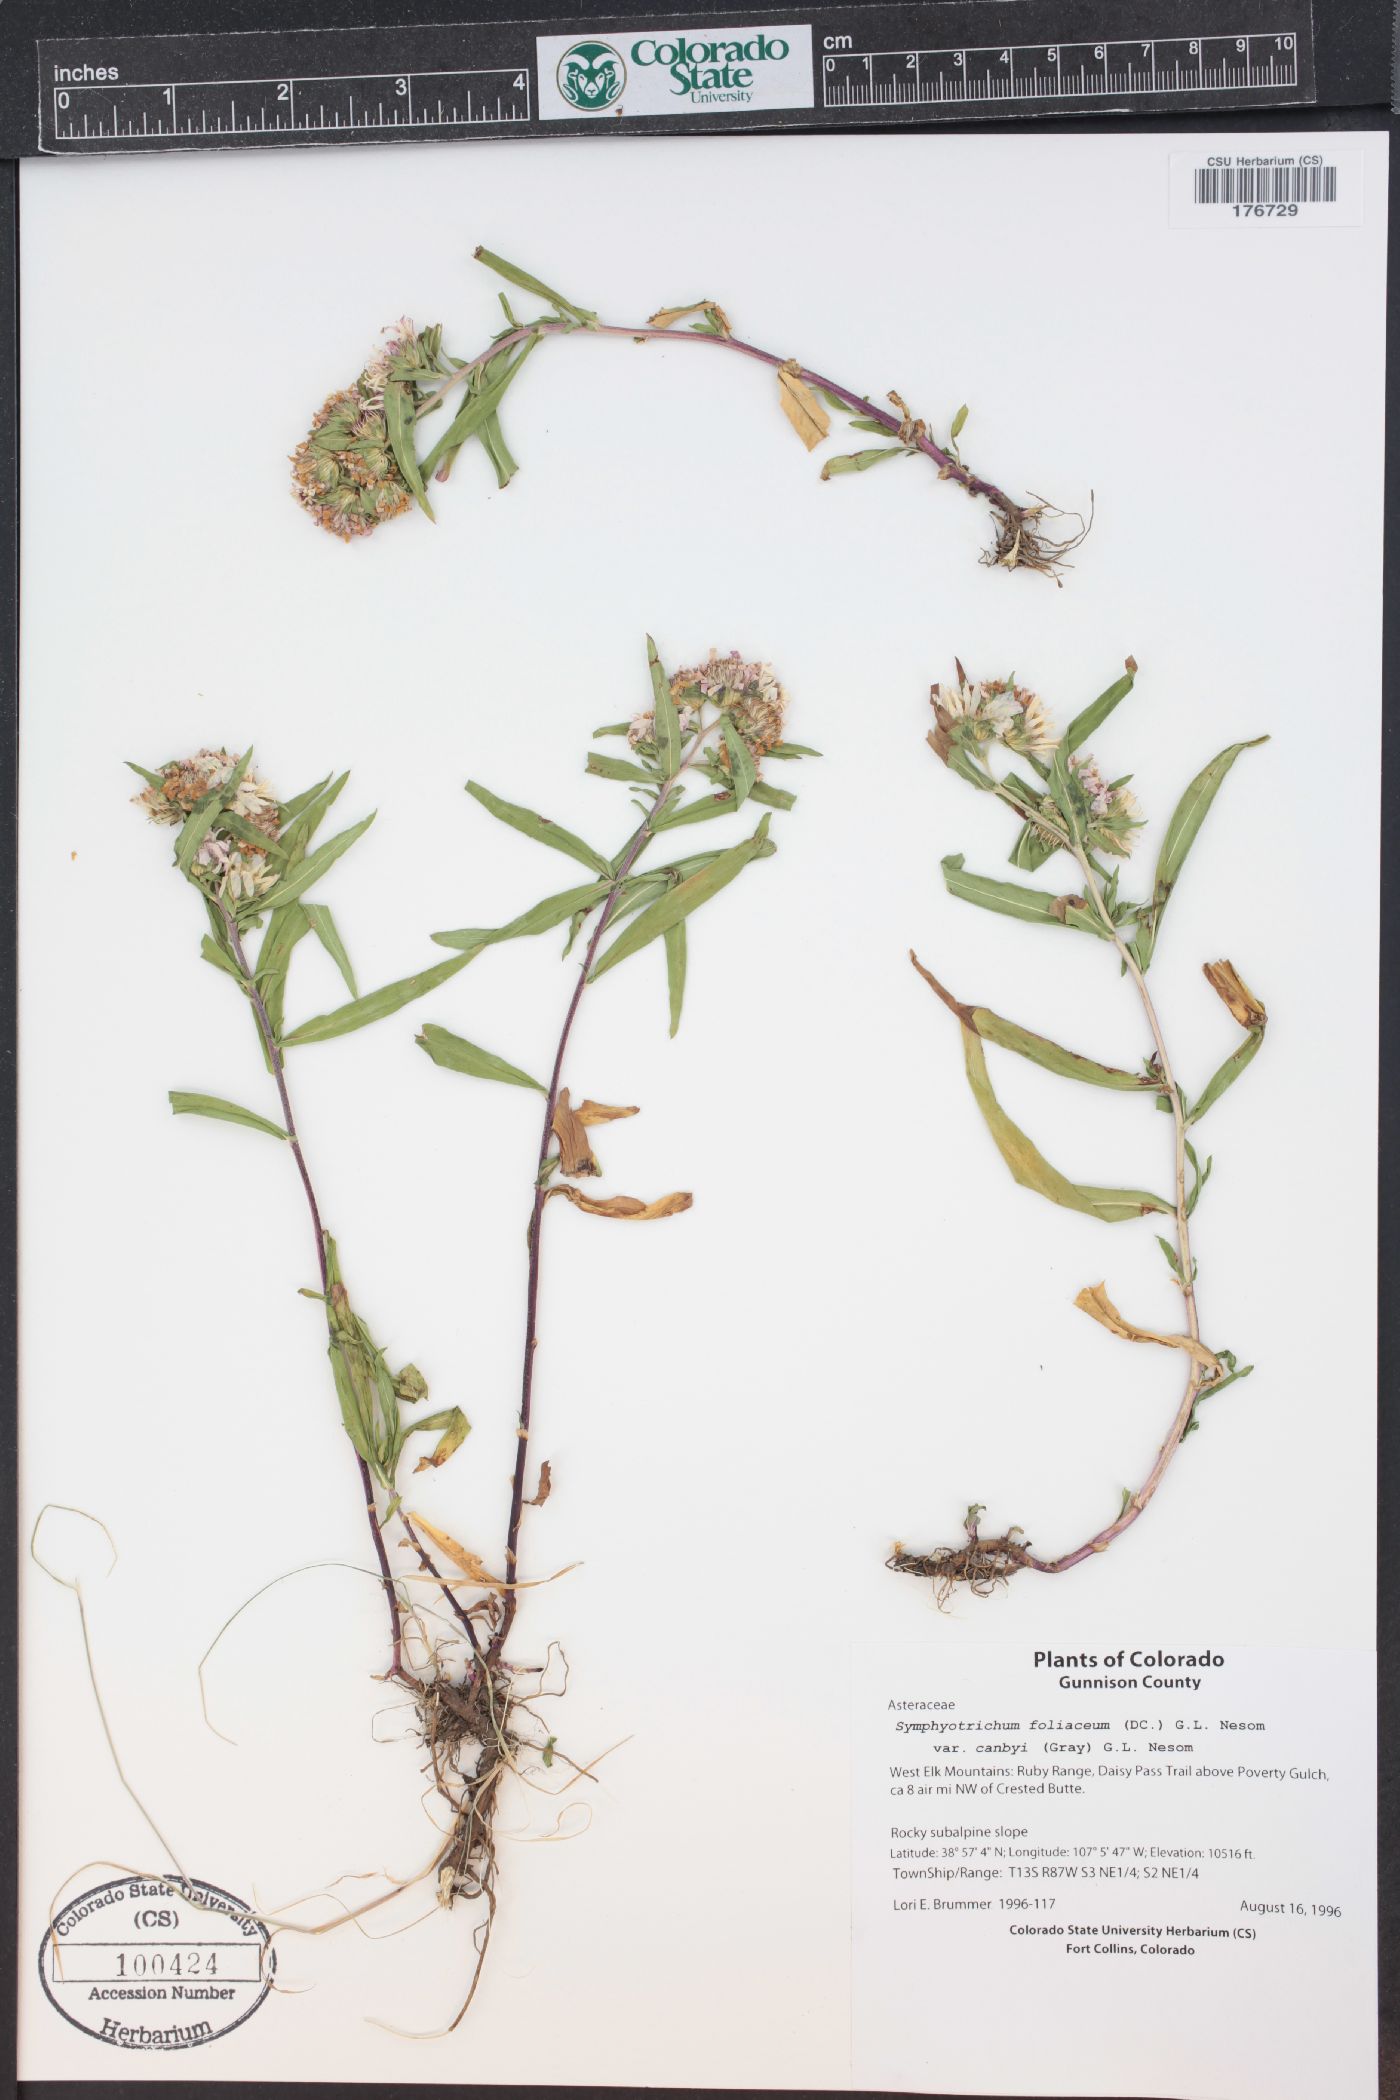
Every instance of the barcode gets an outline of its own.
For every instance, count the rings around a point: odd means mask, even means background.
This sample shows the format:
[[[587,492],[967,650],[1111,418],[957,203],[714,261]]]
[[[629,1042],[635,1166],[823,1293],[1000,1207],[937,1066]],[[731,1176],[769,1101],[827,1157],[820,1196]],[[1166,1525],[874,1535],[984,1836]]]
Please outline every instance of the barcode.
[[[1336,166],[1283,167],[1195,168],[1194,173],[1194,195],[1196,204],[1219,205],[1250,205],[1320,203],[1336,203],[1338,194]]]

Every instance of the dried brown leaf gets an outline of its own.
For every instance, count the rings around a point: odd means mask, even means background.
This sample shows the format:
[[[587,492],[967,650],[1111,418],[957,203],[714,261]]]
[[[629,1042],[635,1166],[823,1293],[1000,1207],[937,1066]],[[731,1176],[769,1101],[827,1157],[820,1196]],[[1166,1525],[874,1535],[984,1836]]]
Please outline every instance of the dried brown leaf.
[[[525,1499],[525,1506],[534,1507],[542,1507],[548,1499],[552,1488],[552,1476],[550,1460],[543,1460],[540,1466],[537,1489],[534,1495]]]
[[[1203,974],[1241,1027],[1249,1030],[1265,1028],[1268,1018],[1266,1009],[1244,983],[1230,962],[1223,959],[1215,963],[1203,965]]]
[[[825,439],[830,431],[830,416],[818,398],[800,377],[795,357],[777,368],[781,405],[786,416],[809,451]]]
[[[581,1117],[571,1106],[569,1088],[560,1088],[552,1120],[552,1128],[559,1145],[559,1170],[566,1176],[596,1176],[602,1171],[590,1145]]]
[[[1051,914],[1061,923],[1066,923],[1069,910],[1083,911],[1087,909],[1087,899],[1080,895],[1069,894],[1056,897],[1050,905]]]
[[[692,1206],[694,1196],[689,1192],[675,1192],[649,1202],[626,1196],[605,1198],[588,1196],[575,1187],[566,1184],[553,1187],[547,1192],[546,1201],[553,1197],[562,1196],[576,1207],[591,1215],[639,1221],[668,1217],[687,1210]]]
[[[1213,1378],[1225,1375],[1220,1360],[1203,1344],[1187,1335],[1167,1335],[1138,1327],[1125,1320],[1108,1296],[1104,1283],[1082,1289],[1074,1301],[1076,1306],[1119,1338],[1183,1350]]]
[[[695,314],[704,314],[721,334],[728,339],[732,334],[731,325],[723,309],[714,301],[702,300],[688,305],[661,309],[649,317],[649,326],[663,329],[670,328],[675,322]]]
[[[636,1106],[611,1106],[584,1099],[576,1111],[579,1122],[585,1126],[603,1124],[633,1116],[640,1112]]]

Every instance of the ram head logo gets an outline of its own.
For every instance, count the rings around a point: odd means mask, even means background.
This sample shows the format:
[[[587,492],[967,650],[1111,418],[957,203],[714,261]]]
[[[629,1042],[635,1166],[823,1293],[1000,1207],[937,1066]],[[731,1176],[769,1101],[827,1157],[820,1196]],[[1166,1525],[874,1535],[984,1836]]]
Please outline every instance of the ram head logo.
[[[620,98],[625,84],[626,70],[619,53],[607,43],[584,40],[570,47],[559,61],[556,76],[559,92],[571,106],[586,114],[607,109]]]

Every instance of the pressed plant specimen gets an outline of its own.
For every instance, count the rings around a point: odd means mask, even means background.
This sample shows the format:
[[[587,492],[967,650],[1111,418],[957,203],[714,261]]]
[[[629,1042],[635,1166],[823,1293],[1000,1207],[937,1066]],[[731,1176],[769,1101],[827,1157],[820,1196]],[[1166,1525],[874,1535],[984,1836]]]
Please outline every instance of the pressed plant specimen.
[[[884,441],[825,460],[821,479],[866,471],[902,458],[918,459],[991,512],[993,539],[981,558],[986,564],[1056,577],[1087,532],[1087,523],[1036,498],[1020,502],[965,463],[959,444],[969,413],[965,403],[953,414],[943,440],[891,390],[887,407],[782,355],[736,337],[724,309],[710,299],[661,308],[641,324],[607,322],[483,247],[476,259],[547,309],[519,319],[503,293],[504,324],[487,346],[463,360],[444,349],[441,324],[420,331],[406,318],[385,331],[386,340],[354,382],[328,396],[292,457],[294,494],[316,523],[344,541],[363,536],[417,504],[432,519],[428,483],[445,481],[464,444],[479,441],[502,488],[518,470],[500,426],[501,403],[528,359],[544,341],[584,336],[685,342],[752,360],[774,372],[781,410],[809,451],[829,436],[832,411],[848,416],[852,430]],[[463,398],[432,446],[419,455],[416,427],[458,390]]]
[[[527,1498],[540,1327],[540,1293],[547,1208],[557,1198],[592,1216],[630,1224],[668,1217],[690,1208],[691,1193],[678,1191],[653,1199],[594,1193],[588,1185],[602,1173],[589,1132],[639,1111],[576,1097],[568,1062],[573,1028],[588,989],[612,969],[659,941],[665,957],[670,1033],[679,1028],[687,977],[689,919],[749,867],[777,850],[769,834],[772,811],[790,809],[796,796],[761,777],[764,763],[819,755],[783,736],[788,698],[768,664],[719,653],[668,678],[648,637],[650,704],[629,718],[598,729],[594,737],[625,739],[629,757],[590,751],[585,770],[632,790],[634,817],[619,848],[610,856],[532,810],[503,800],[473,780],[466,790],[492,817],[587,868],[589,881],[546,897],[500,928],[469,927],[435,934],[436,941],[471,957],[492,944],[568,926],[564,955],[579,954],[545,1082],[440,1026],[427,1024],[416,1039],[435,1063],[453,1072],[534,1090],[543,1097],[541,1132],[528,1175],[527,1269],[516,1455],[504,1539],[505,1576],[475,1609],[484,1622],[483,1668],[501,1673],[501,1699],[509,1701],[508,1643],[520,1589],[520,1536],[524,1509],[542,1503],[552,1486],[548,1460],[539,1465],[535,1493]],[[734,846],[671,858],[672,836],[747,805],[765,806],[754,832]],[[480,1570],[479,1556],[434,1533],[435,1542],[463,1567]]]
[[[1013,1179],[1049,1201],[1111,1224],[1157,1215],[1169,1220],[1170,1237],[1156,1235],[1182,1306],[1183,1332],[1164,1333],[1134,1324],[1119,1311],[1102,1282],[1079,1291],[1076,1306],[1120,1339],[1178,1350],[1185,1364],[1185,1386],[1165,1437],[1141,1487],[1124,1490],[1117,1514],[1080,1545],[1050,1558],[1036,1554],[1020,1526],[983,1536],[981,1502],[967,1508],[962,1542],[919,1553],[898,1544],[888,1564],[897,1571],[933,1578],[941,1596],[962,1582],[981,1595],[1023,1570],[1060,1575],[1109,1548],[1143,1515],[1185,1439],[1198,1427],[1198,1407],[1253,1369],[1203,1339],[1191,1221],[1214,1161],[1198,1155],[1192,1133],[1258,1053],[1268,1014],[1227,960],[1204,964],[1204,975],[1244,1032],[1241,1042],[1194,1097],[1186,1092],[1170,1059],[1165,1031],[1147,981],[1163,920],[1186,860],[1220,786],[1242,752],[1267,739],[1227,745],[1195,776],[1171,816],[1147,895],[1134,903],[1120,891],[1120,874],[1143,821],[1126,776],[1109,780],[1084,747],[1133,689],[1136,666],[1130,657],[1123,675],[1056,735],[1041,700],[1009,679],[973,682],[958,664],[956,681],[932,687],[935,724],[928,741],[950,772],[1010,807],[1020,824],[1009,860],[1017,868],[1034,872],[1061,853],[1076,863],[1076,889],[1063,893],[969,873],[959,853],[941,862],[947,888],[960,899],[1061,937],[1076,933],[1104,945],[1139,1004],[1151,1045],[1138,1072],[1118,1069],[1036,1034],[989,1009],[960,1002],[911,954],[915,968],[959,1022],[969,1088]],[[1075,1183],[1053,1166],[1002,1108],[993,1089],[983,1046],[990,1042],[1071,1081],[1144,1097],[1170,1120],[1170,1194]],[[991,762],[997,749],[1024,763],[1031,777]]]
[[[462,1675],[409,1580],[391,1568],[390,1546],[408,1549],[417,1581],[427,1584],[463,1641],[471,1642],[472,1622],[458,1595],[460,1569],[437,1561],[403,1507],[401,1472],[412,1441],[427,1432],[434,1438],[413,1469],[440,1468],[461,1447],[470,1427],[460,1407],[414,1413],[429,1391],[416,1365],[393,1371],[350,1298],[335,1241],[327,1229],[295,1117],[287,1067],[290,1052],[384,1019],[452,976],[472,959],[463,953],[363,996],[330,909],[309,895],[316,883],[368,829],[370,815],[318,846],[315,835],[349,778],[341,773],[283,802],[251,768],[252,754],[210,748],[152,770],[134,767],[148,785],[136,799],[156,824],[175,828],[174,864],[200,898],[207,921],[202,958],[231,979],[250,1014],[275,1099],[276,1118],[206,1093],[171,1092],[171,1109],[236,1123],[284,1144],[292,1156],[314,1239],[319,1289],[303,1291],[323,1305],[330,1364],[341,1420],[351,1445],[387,1616],[387,1649],[382,1678],[408,1692],[446,1816],[432,1858],[415,1881],[432,1881],[441,1904],[480,1895],[478,1817],[508,1759],[518,1762],[545,1739],[528,1725],[528,1700],[515,1698],[510,1728],[479,1727],[480,1769],[469,1782],[450,1784],[442,1741],[464,1713],[478,1721],[496,1684],[495,1676]],[[299,945],[311,934],[325,947],[346,980],[352,998],[334,1011],[289,1027],[284,1019],[289,979]],[[337,1925],[391,1900],[413,1882],[396,1886],[334,1920]],[[283,1931],[325,1931],[280,1917],[270,1921]]]
[[[552,1488],[547,1460],[526,1497],[544,1209],[558,1195],[592,1216],[633,1223],[672,1216],[690,1207],[691,1195],[678,1191],[651,1201],[593,1193],[587,1185],[601,1172],[588,1131],[638,1111],[575,1098],[564,1077],[570,1034],[588,983],[656,940],[663,942],[673,1035],[685,993],[687,920],[752,862],[771,855],[770,815],[796,799],[760,776],[764,761],[814,755],[782,738],[787,699],[768,665],[717,656],[669,681],[649,644],[652,706],[598,734],[625,737],[630,757],[590,753],[588,771],[633,787],[639,821],[611,860],[559,826],[472,783],[474,798],[502,821],[586,865],[590,881],[542,901],[506,926],[436,935],[453,953],[435,966],[361,996],[336,922],[310,890],[368,828],[370,816],[318,846],[315,835],[349,777],[328,778],[284,803],[251,768],[252,755],[211,748],[140,774],[146,785],[136,800],[155,823],[174,829],[175,866],[199,895],[207,923],[201,955],[233,982],[250,1011],[275,1100],[276,1118],[207,1093],[171,1092],[172,1110],[229,1121],[287,1145],[313,1230],[320,1288],[303,1291],[323,1306],[335,1394],[354,1458],[389,1625],[384,1679],[409,1694],[436,1809],[434,1852],[420,1873],[332,1922],[345,1923],[427,1881],[445,1909],[460,1900],[479,1907],[468,1986],[448,2032],[466,2015],[479,1981],[496,1909],[497,1857],[493,1831],[500,1789],[508,1774],[534,1786],[557,1765],[587,1777],[543,1728],[535,1703],[547,1695],[548,1664],[521,1662],[507,1651],[520,1589],[519,1540],[525,1508],[542,1504]],[[530,1171],[531,1211],[522,1381],[515,1463],[505,1515],[503,1569],[407,1508],[404,1458],[417,1447],[416,1473],[446,1464],[470,1432],[460,1407],[418,1413],[429,1387],[414,1364],[394,1372],[351,1301],[296,1124],[287,1066],[291,1051],[368,1026],[441,985],[496,942],[565,925],[582,953],[547,1085],[443,1028],[428,1026],[417,1039],[440,1066],[540,1092],[545,1098],[542,1144]],[[300,942],[314,934],[347,978],[347,1004],[292,1027],[284,1021],[289,975]],[[766,806],[753,835],[726,849],[641,862],[657,840],[752,803]],[[327,1931],[275,1916],[277,1930]],[[408,1554],[408,1571],[392,1566],[390,1550]]]

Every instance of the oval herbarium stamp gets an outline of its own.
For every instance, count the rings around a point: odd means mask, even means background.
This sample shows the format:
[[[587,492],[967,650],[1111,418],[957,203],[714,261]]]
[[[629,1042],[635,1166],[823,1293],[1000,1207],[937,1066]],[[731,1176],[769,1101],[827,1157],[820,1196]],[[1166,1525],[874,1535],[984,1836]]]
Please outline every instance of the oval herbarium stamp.
[[[93,2037],[121,2048],[159,2050],[193,2047],[216,2040],[247,2019],[261,2005],[271,1985],[275,1962],[266,1927],[236,1898],[210,1884],[132,1876],[95,1886],[69,1901],[55,1913],[39,1949],[39,1974],[45,1993],[59,2014]]]

